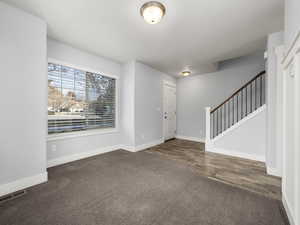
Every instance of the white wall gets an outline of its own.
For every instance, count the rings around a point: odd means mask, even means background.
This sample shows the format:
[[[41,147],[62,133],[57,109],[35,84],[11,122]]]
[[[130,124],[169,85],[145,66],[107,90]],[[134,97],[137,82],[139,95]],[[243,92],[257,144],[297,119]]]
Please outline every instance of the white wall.
[[[176,79],[168,75],[154,69],[140,62],[135,61],[123,65],[123,86],[122,95],[124,95],[123,111],[122,120],[124,135],[124,141],[125,147],[133,151],[141,149],[145,147],[160,143],[163,137],[163,80],[176,84]]]
[[[155,70],[150,67],[139,62],[136,62],[136,68],[135,105],[135,113],[136,145],[138,146],[144,144],[153,142],[158,140],[163,137],[163,98],[162,79],[162,75],[159,71]]]
[[[47,89],[46,56],[46,24],[41,20],[19,10],[0,2],[0,55],[1,69],[0,96],[1,107],[0,114],[0,195],[30,186],[47,180],[46,167],[46,133],[47,127],[46,123],[47,117],[46,109]]]
[[[290,47],[292,43],[296,37],[297,34],[300,30],[300,1],[298,0],[285,0],[285,39],[286,49],[290,48]]]
[[[218,105],[244,84],[260,72],[265,69],[264,63],[263,52],[259,52],[254,54],[236,59],[226,61],[220,64],[219,71],[207,74],[188,77],[179,79],[177,83],[177,135],[203,140],[205,139],[205,107],[214,107]]]
[[[284,32],[279,32],[268,35],[267,51],[268,53],[266,81],[267,89],[266,99],[267,107],[267,118],[266,122],[267,130],[267,142],[266,163],[268,168],[273,171],[277,171],[278,176],[281,174],[281,166],[278,162],[278,157],[282,157],[281,149],[277,149],[277,128],[279,124],[277,124],[277,112],[278,114],[277,105],[277,92],[281,90],[278,89],[278,76],[282,76],[282,74],[277,73],[277,64],[276,47],[282,45],[284,41]]]
[[[51,165],[55,165],[57,160],[58,164],[63,158],[72,158],[72,155],[87,155],[91,152],[96,152],[107,151],[107,149],[112,149],[117,148],[123,142],[121,131],[119,126],[119,131],[107,134],[99,134],[88,136],[76,137],[63,139],[53,140],[48,140],[47,145],[47,155],[48,161]],[[87,53],[50,39],[48,39],[48,57],[65,63],[100,72],[104,74],[116,76],[120,78],[121,76],[121,66],[119,63],[97,56]],[[122,106],[121,100],[119,95],[119,102]],[[121,84],[121,80],[117,81]]]
[[[128,147],[129,146],[134,146],[135,144],[135,61],[131,61],[122,65],[122,82],[121,99],[122,107],[121,105],[122,110],[121,119],[121,123],[123,138],[123,144]]]
[[[266,119],[266,107],[264,106],[260,108],[250,116],[241,121],[237,124],[222,135],[215,140],[213,144],[213,151],[225,154],[261,161],[265,162],[266,142],[266,125],[265,127]]]

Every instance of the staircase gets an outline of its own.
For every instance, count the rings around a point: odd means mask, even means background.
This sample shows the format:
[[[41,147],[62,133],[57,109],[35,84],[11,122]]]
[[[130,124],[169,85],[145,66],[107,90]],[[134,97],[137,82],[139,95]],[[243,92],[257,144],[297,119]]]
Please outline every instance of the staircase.
[[[206,108],[206,151],[209,151],[221,153],[228,152],[232,155],[247,158],[264,161],[264,153],[261,151],[265,151],[265,146],[257,146],[253,145],[253,148],[258,148],[261,150],[254,155],[250,152],[245,145],[243,148],[243,143],[240,143],[243,139],[245,135],[252,136],[254,141],[259,143],[261,142],[260,137],[257,137],[258,133],[265,136],[265,133],[261,133],[265,127],[265,115],[260,113],[265,113],[265,75],[265,71],[262,71],[230,96],[219,105],[212,109],[209,107]],[[237,141],[238,145],[232,143]],[[259,123],[264,123],[260,125]]]

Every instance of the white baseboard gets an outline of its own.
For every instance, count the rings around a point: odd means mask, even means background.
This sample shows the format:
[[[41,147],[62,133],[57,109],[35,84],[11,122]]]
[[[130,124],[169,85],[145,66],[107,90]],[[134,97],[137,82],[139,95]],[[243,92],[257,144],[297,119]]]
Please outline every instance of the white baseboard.
[[[48,161],[47,166],[48,168],[71,162],[90,157],[105,153],[121,149],[122,146],[121,145],[117,145],[115,146],[111,146],[97,149],[97,150],[86,152],[79,153],[71,155],[65,156],[59,158],[53,159]]]
[[[220,148],[216,148],[214,147],[212,148],[207,148],[206,150],[207,152],[211,152],[220,154],[232,156],[242,158],[258,161],[263,162],[265,162],[265,158],[266,157],[257,155],[245,153],[232,150],[224,149]]]
[[[290,223],[290,225],[296,225],[295,220],[295,219],[292,209],[288,200],[286,197],[285,193],[283,191],[282,195],[282,199],[283,205],[285,209],[286,213]]]
[[[162,139],[160,139],[146,144],[140,145],[135,147],[135,150],[136,152],[144,150],[148,148],[153,147],[157,145],[161,144],[165,141]]]
[[[282,177],[278,170],[275,168],[267,167],[267,174],[278,177]]]
[[[135,149],[135,147],[133,146],[125,145],[121,145],[121,149],[131,152],[136,152]]]
[[[32,186],[40,184],[48,181],[48,176],[47,172],[40,174],[29,177],[23,178],[6,184],[0,185],[0,197],[12,193],[28,188]]]
[[[134,146],[118,145],[101,148],[98,149],[93,151],[79,153],[58,158],[54,159],[48,161],[47,166],[48,168],[60,165],[71,162],[90,157],[109,152],[121,149],[123,149],[131,152],[135,152],[143,150],[157,145],[163,143],[163,139],[159,139],[159,140],[149,143],[138,146]]]
[[[123,149],[131,152],[136,152],[144,150],[148,148],[153,147],[157,145],[161,144],[165,141],[162,139],[161,139],[148,143],[137,146],[128,146],[124,145],[120,147]]]
[[[205,138],[190,137],[186,136],[176,135],[176,138],[179,139],[187,140],[192,141],[205,143]]]

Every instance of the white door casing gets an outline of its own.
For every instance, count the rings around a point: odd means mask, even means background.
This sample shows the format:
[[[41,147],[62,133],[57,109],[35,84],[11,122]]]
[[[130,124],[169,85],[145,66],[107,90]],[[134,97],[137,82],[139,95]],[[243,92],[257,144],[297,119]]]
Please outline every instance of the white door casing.
[[[283,104],[284,106],[284,85],[285,85],[282,61],[283,61],[284,57],[284,45],[281,45],[275,48],[276,59],[277,61],[276,80],[277,85],[276,87],[277,91],[276,96],[276,162],[277,160],[276,165],[275,171],[277,176],[282,177],[283,157],[283,150],[284,146],[283,143],[283,139],[284,133],[283,132],[284,122],[283,124],[284,118],[283,114],[284,109]]]
[[[176,86],[168,83],[164,81],[163,90],[164,94],[163,101],[163,111],[164,109],[163,116],[163,128],[164,128],[163,132],[164,136],[164,140],[168,140],[174,138],[175,138],[177,125],[176,124]]]

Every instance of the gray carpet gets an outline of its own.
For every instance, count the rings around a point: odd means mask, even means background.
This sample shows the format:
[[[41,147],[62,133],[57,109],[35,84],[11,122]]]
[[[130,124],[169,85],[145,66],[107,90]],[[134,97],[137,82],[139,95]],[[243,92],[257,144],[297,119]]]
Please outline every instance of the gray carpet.
[[[275,200],[266,198],[262,196],[202,177],[195,173],[185,165],[146,152],[132,153],[124,151],[116,151],[49,169],[49,182],[30,189],[27,194],[19,198],[0,205],[0,225],[111,225],[220,225],[284,225],[285,221],[280,209],[280,202]]]

